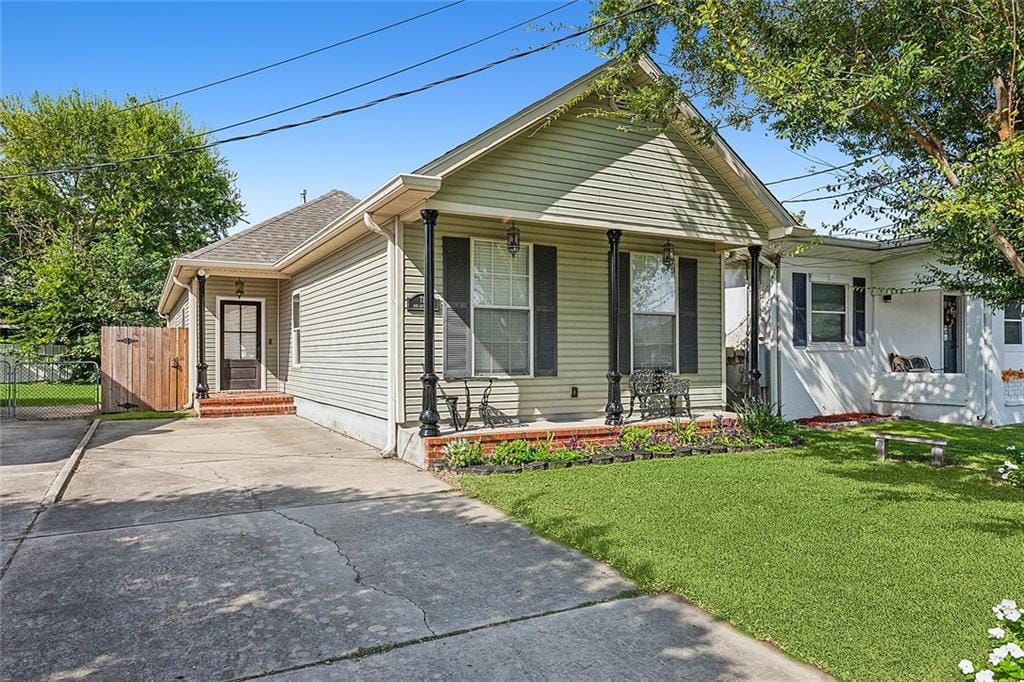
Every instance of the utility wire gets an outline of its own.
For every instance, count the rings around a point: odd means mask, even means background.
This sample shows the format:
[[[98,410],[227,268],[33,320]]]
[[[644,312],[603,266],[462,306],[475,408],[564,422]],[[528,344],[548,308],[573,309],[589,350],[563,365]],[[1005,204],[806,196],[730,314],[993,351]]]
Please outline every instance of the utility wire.
[[[377,77],[310,100],[268,113],[199,133],[194,137],[199,137],[213,134],[269,118],[315,104],[362,88],[407,72],[465,50],[490,40],[536,21],[576,3],[579,0],[570,0],[564,4],[496,32],[410,65]]]
[[[168,156],[204,150],[228,143],[252,139],[283,131],[301,127],[376,106],[383,103],[403,98],[478,74],[500,65],[524,58],[587,34],[627,17],[654,7],[655,3],[651,2],[608,19],[598,24],[566,35],[536,47],[501,58],[470,70],[461,72],[411,89],[394,93],[357,105],[337,110],[302,120],[273,127],[252,133],[212,141],[197,145],[127,158],[68,167],[0,176],[0,180],[8,180],[26,177],[38,177],[77,172],[106,167],[110,167]]]
[[[855,159],[847,163],[836,165],[831,165],[827,168],[817,170],[800,175],[779,179],[763,183],[767,186],[784,183],[832,172],[878,158],[882,154],[876,154],[860,159]]]
[[[143,102],[138,103],[122,108],[119,112],[130,111],[139,108],[200,91],[258,73],[351,43],[389,30],[461,4],[467,0],[455,0],[449,3],[418,14],[324,46],[268,64],[213,81]]]

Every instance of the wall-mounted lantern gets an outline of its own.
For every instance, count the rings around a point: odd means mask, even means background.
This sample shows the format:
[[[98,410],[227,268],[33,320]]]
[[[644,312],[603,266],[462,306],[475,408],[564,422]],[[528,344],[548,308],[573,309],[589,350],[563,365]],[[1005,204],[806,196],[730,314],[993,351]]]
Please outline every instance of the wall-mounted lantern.
[[[521,248],[520,239],[520,231],[516,226],[514,220],[506,232],[507,242],[507,252],[514,258]]]
[[[237,278],[234,283],[234,292],[238,298],[244,295],[245,291],[245,283],[241,278]]]
[[[663,247],[662,262],[667,269],[671,269],[675,260],[675,252],[673,244],[667,240]]]

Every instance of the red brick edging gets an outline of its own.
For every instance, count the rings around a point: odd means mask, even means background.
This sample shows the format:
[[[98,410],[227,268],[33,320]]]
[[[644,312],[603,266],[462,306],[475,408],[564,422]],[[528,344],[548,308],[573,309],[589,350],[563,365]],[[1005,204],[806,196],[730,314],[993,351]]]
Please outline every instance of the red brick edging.
[[[428,467],[438,460],[443,459],[443,448],[447,443],[461,439],[480,443],[484,454],[491,453],[500,442],[522,439],[532,444],[551,440],[554,447],[565,447],[573,438],[603,446],[614,445],[618,443],[622,426],[595,425],[591,426],[541,426],[533,427],[526,425],[521,427],[457,433],[423,439],[425,463]],[[660,420],[631,425],[654,427],[658,433],[672,433],[671,420]],[[701,431],[709,431],[716,423],[714,416],[702,416],[694,419]],[[721,422],[725,426],[735,425],[735,418],[726,418]],[[684,424],[691,420],[679,420]]]

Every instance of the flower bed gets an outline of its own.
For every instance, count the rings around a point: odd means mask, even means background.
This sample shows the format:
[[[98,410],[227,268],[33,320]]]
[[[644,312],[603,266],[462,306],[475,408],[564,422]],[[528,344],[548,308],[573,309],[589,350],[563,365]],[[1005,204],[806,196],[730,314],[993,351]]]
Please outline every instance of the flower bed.
[[[515,473],[526,471],[618,463],[651,459],[777,447],[793,444],[795,439],[788,434],[753,436],[734,421],[716,417],[709,428],[695,421],[674,421],[663,424],[623,427],[614,442],[596,441],[575,436],[561,443],[552,434],[545,440],[531,442],[522,438],[498,442],[489,453],[480,442],[459,438],[448,441],[442,449],[443,458],[432,462],[432,468],[470,474]]]
[[[842,428],[893,420],[893,416],[876,413],[854,412],[841,413],[796,419],[795,423],[808,428],[819,429]]]

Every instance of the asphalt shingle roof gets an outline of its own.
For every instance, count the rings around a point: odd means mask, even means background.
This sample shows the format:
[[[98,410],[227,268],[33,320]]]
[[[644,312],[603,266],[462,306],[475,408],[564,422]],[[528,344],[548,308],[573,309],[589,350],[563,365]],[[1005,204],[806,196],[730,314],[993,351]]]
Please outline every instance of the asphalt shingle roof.
[[[333,190],[321,196],[186,255],[182,258],[216,261],[272,264],[276,262],[357,203],[357,199],[340,190]]]

